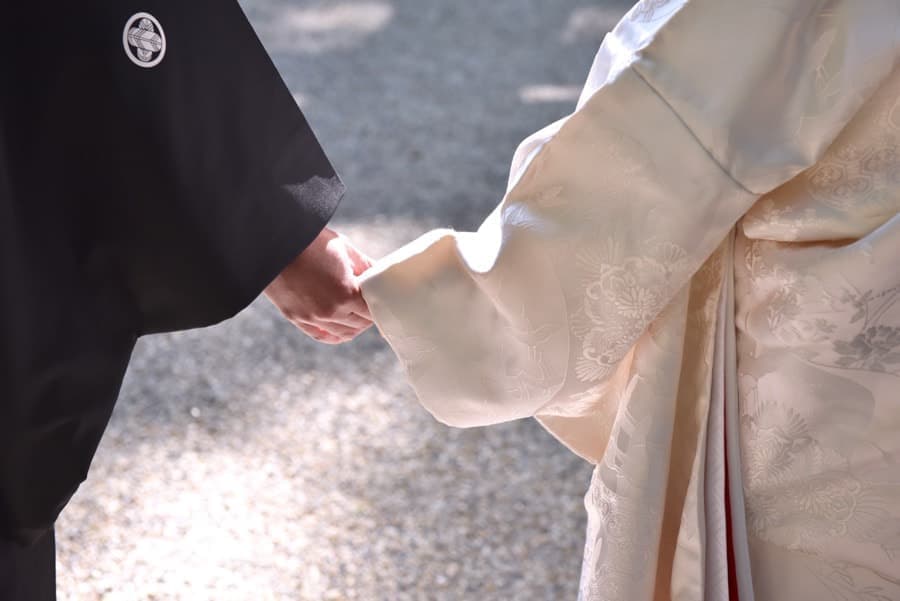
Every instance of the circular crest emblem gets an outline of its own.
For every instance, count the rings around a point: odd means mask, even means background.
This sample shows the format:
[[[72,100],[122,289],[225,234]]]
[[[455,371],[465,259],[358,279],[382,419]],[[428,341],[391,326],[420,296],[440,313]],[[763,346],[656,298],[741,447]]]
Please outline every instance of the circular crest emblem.
[[[123,43],[126,54],[132,62],[141,67],[147,68],[155,66],[161,62],[165,54],[166,48],[166,37],[158,20],[150,14],[143,12],[139,12],[130,17],[126,23],[123,34]]]

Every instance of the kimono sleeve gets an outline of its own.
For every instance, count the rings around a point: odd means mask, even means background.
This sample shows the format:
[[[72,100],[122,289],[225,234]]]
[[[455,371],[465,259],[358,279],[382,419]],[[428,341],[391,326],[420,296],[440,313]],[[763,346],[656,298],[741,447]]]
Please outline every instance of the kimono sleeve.
[[[4,8],[13,23],[9,48],[15,48],[16,99],[30,106],[8,107],[19,116],[8,134],[25,154],[15,171],[36,180],[28,195],[44,197],[50,184],[62,198],[53,204],[54,215],[66,215],[68,232],[86,242],[90,260],[130,298],[138,334],[198,327],[221,321],[243,308],[321,231],[343,195],[343,186],[304,117],[237,2],[233,0],[177,2],[172,0],[108,1],[87,3],[24,3]],[[157,44],[142,59],[132,41],[135,30]],[[65,45],[51,44],[49,40],[66,40]]]
[[[0,399],[0,537],[29,543],[43,536],[84,478],[111,414],[136,338],[142,334],[203,326],[225,319],[247,305],[322,229],[340,200],[343,186],[238,4],[232,0],[105,0],[86,2],[52,0],[0,4],[0,275]]]
[[[478,426],[540,414],[543,408],[600,395],[650,325],[664,311],[758,197],[813,163],[897,61],[897,6],[893,2],[856,0],[825,2],[790,1],[694,0],[638,3],[603,41],[574,114],[523,141],[514,160],[506,197],[476,233],[435,231],[385,258],[364,276],[363,291],[380,329],[404,365],[420,401],[440,420],[455,426]]]
[[[110,215],[109,227],[129,236],[117,237],[124,251],[128,284],[139,304],[142,333],[207,325],[233,315],[251,301],[326,226],[345,189],[292,96],[236,1],[171,2],[158,0],[150,3],[169,40],[165,59],[154,69],[135,68],[127,60],[117,60],[112,69],[117,86],[114,97],[125,108],[128,136],[107,140],[105,151],[120,152],[131,158],[116,160],[119,175],[111,182],[123,194],[105,193],[98,220]],[[134,146],[147,143],[150,151],[134,153]]]

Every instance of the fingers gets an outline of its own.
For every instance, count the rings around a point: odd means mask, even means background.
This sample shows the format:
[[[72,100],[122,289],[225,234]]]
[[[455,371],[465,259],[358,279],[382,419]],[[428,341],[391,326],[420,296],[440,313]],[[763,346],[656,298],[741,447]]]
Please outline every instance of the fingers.
[[[346,251],[351,262],[352,271],[355,276],[359,276],[372,266],[373,260],[366,255],[348,241],[345,242]]]
[[[305,323],[294,323],[299,329],[311,338],[319,342],[335,345],[350,341],[360,334],[363,330],[360,329],[348,328],[339,324],[331,323],[321,323],[321,327]]]
[[[371,266],[372,261],[341,235],[326,228],[310,245],[287,266],[266,289],[266,295],[290,321],[311,338],[329,344],[336,344],[353,339],[372,325],[371,315],[359,288],[357,277]]]
[[[350,340],[356,337],[363,330],[355,327],[351,327],[332,321],[325,321],[317,324],[319,328],[325,331],[329,334],[344,341]]]
[[[316,341],[328,344],[338,344],[342,342],[340,339],[326,331],[313,325],[301,322],[294,322],[295,326],[308,336]]]
[[[371,324],[373,320],[371,313],[367,304],[362,296],[361,292],[345,303],[344,307],[347,312],[355,315],[367,321]]]
[[[330,344],[338,344],[343,342],[347,342],[355,338],[371,326],[371,322],[362,319],[361,325],[349,326],[339,322],[323,320],[315,323],[303,322],[294,322],[299,329],[312,338],[318,341]]]
[[[318,341],[330,344],[336,344],[349,341],[353,339],[373,325],[372,320],[366,316],[369,316],[368,308],[358,291],[351,300],[341,305],[339,309],[322,313],[316,316],[299,317],[295,315],[290,319],[299,329],[312,338]],[[361,312],[365,315],[360,315],[357,311]]]
[[[335,315],[328,320],[341,325],[356,329],[363,330],[372,325],[371,319],[368,319],[353,312],[345,314]]]

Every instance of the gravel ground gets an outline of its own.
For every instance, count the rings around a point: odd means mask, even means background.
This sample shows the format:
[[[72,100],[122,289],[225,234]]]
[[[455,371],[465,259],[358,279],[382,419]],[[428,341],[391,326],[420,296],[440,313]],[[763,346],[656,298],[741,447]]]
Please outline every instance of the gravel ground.
[[[139,344],[117,408],[87,481],[60,519],[58,564],[60,600],[204,599],[225,600],[560,600],[575,599],[584,524],[582,500],[591,469],[530,421],[464,431],[443,427],[418,406],[390,352],[374,331],[343,347],[318,346],[296,332],[262,299],[236,318],[211,329],[145,338]],[[628,7],[618,2],[503,0],[463,4],[446,0],[403,0],[335,3],[300,0],[243,0],[244,7],[350,189],[333,223],[375,257],[435,226],[474,227],[502,196],[512,152],[525,135],[569,112],[601,38]]]

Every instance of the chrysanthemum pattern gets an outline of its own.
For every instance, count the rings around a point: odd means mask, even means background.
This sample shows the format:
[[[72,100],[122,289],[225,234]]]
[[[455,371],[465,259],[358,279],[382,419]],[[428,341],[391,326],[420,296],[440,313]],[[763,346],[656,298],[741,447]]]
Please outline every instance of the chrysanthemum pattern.
[[[861,110],[857,127],[849,128],[840,135],[825,155],[813,168],[798,175],[795,180],[763,197],[744,218],[743,227],[750,237],[784,241],[842,239],[863,236],[882,224],[900,211],[900,78],[894,78],[881,87]]]
[[[578,254],[577,263],[584,279],[584,293],[581,307],[572,322],[574,336],[581,342],[581,355],[574,370],[579,380],[591,382],[600,380],[608,375],[622,359],[637,339],[671,299],[683,283],[679,277],[686,270],[688,254],[685,250],[670,241],[648,241],[641,255],[627,255],[615,239],[611,239],[605,246]]]
[[[759,321],[764,316],[768,332],[783,344],[791,347],[796,355],[815,365],[853,370],[887,373],[900,376],[900,273],[886,273],[881,282],[884,287],[879,289],[858,290],[842,275],[819,276],[808,270],[803,273],[771,258],[780,246],[770,241],[753,240],[745,242],[744,261],[751,288],[766,298],[749,318]]]
[[[741,418],[742,456],[748,527],[753,535],[789,549],[815,555],[831,550],[838,539],[877,546],[889,561],[900,558],[900,511],[895,502],[900,494],[900,483],[875,475],[885,467],[879,460],[855,466],[848,456],[852,451],[835,449],[811,424],[807,416],[784,401],[760,392],[756,376],[741,374],[742,413]],[[865,427],[855,434],[859,441],[865,440]]]

